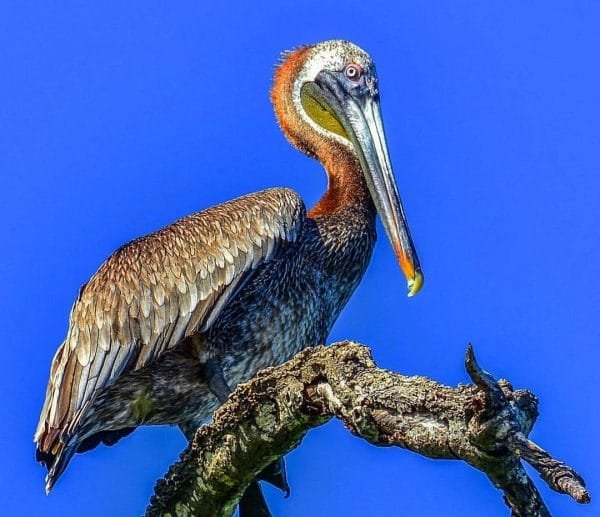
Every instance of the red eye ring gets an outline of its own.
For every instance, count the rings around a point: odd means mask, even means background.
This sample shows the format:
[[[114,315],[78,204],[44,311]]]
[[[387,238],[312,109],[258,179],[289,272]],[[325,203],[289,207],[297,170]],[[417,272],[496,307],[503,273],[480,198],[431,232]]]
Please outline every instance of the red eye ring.
[[[345,68],[344,72],[347,78],[353,81],[358,81],[362,75],[363,70],[360,65],[353,63],[349,63]]]

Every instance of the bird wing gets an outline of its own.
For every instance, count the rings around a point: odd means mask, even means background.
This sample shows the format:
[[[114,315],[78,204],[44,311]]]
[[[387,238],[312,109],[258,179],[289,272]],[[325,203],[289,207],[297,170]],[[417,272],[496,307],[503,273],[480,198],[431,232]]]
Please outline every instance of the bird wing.
[[[305,217],[305,208],[300,196],[288,189],[278,188],[247,195],[186,217],[152,234],[135,240],[117,250],[100,268],[82,289],[72,309],[67,336],[54,357],[45,401],[35,439],[42,450],[52,447],[59,433],[69,437],[85,409],[90,406],[98,391],[109,386],[122,374],[142,368],[176,345],[184,338],[209,327],[238,287],[259,265],[273,258],[282,244],[296,241]]]

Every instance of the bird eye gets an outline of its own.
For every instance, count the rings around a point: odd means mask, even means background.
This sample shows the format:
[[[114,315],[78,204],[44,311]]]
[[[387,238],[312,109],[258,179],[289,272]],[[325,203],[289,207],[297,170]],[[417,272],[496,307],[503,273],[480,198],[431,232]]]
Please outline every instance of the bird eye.
[[[345,69],[345,74],[347,78],[353,81],[358,81],[360,78],[362,74],[362,69],[359,65],[355,64],[351,64],[347,65]]]

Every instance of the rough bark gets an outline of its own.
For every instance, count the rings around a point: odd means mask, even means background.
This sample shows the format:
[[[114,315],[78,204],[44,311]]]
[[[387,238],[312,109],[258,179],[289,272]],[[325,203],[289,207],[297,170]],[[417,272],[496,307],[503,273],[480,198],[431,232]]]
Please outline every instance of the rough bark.
[[[246,486],[265,466],[298,446],[308,430],[323,424],[333,417],[339,418],[352,433],[378,446],[398,446],[432,458],[459,459],[484,472],[495,486],[503,491],[505,501],[514,516],[545,516],[549,512],[533,482],[523,468],[522,459],[534,467],[549,486],[581,503],[589,502],[590,498],[582,478],[571,468],[551,456],[527,438],[538,416],[536,396],[525,390],[514,390],[507,381],[498,381],[478,366],[471,347],[467,351],[466,368],[475,385],[460,385],[452,389],[421,376],[407,377],[378,368],[373,361],[369,349],[359,344],[345,342],[330,346],[306,349],[284,365],[264,370],[249,382],[238,387],[226,403],[215,413],[213,423],[200,428],[192,442],[162,480],[158,481],[147,511],[147,516],[228,516],[232,514]]]

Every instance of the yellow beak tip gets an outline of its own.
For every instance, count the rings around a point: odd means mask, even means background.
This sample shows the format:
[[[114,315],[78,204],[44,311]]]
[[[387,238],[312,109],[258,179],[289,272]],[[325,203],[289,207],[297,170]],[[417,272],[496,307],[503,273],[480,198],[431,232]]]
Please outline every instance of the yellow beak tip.
[[[408,297],[412,297],[420,291],[423,285],[424,278],[421,272],[417,271],[414,276],[414,278],[408,280]]]

